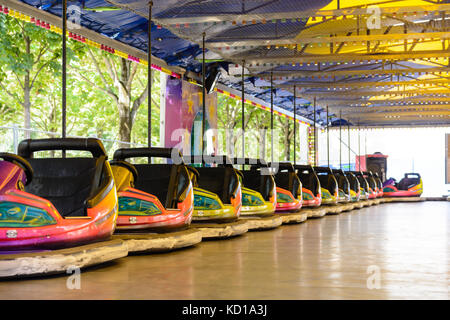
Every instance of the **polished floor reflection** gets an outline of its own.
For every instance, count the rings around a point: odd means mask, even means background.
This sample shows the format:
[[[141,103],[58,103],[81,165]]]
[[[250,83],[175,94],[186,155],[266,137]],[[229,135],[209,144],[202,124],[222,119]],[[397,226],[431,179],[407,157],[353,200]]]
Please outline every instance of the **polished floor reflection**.
[[[298,225],[284,226],[272,231],[248,233],[244,236],[229,240],[204,242],[193,248],[169,253],[128,257],[101,267],[84,270],[81,275],[81,289],[67,289],[65,276],[55,276],[50,278],[0,282],[0,299],[449,299],[450,202],[424,202],[424,203],[386,204],[311,221]]]

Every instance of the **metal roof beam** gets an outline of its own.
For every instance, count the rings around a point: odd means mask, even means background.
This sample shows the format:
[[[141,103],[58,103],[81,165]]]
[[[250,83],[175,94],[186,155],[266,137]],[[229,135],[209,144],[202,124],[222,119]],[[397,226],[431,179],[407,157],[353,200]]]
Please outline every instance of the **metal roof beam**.
[[[380,41],[412,40],[422,40],[432,39],[441,40],[450,38],[450,32],[428,32],[426,33],[409,33],[387,34],[346,35],[329,37],[319,36],[313,36],[292,38],[286,39],[272,38],[252,40],[226,41],[207,41],[207,47],[212,48],[236,47],[245,46],[287,46],[299,44],[324,43],[330,43],[342,45],[345,43],[353,42]]]
[[[378,87],[383,88],[389,86],[408,85],[415,86],[419,85],[436,86],[450,86],[450,81],[445,79],[441,80],[428,79],[422,80],[415,79],[417,80],[395,81],[365,81],[343,82],[322,82],[324,83],[316,82],[295,82],[287,84],[276,84],[275,87],[282,89],[291,89],[294,85],[299,88],[328,88],[326,89],[337,88],[346,89],[350,88],[373,87]],[[264,88],[268,86],[257,86],[255,87]]]
[[[450,97],[441,98],[427,97],[422,97],[414,99],[382,100],[347,100],[325,99],[319,99],[318,103],[322,104],[326,104],[330,106],[368,106],[372,106],[376,105],[376,107],[381,106],[403,107],[410,106],[416,104],[424,106],[431,106],[448,105],[450,102]]]
[[[178,17],[166,18],[160,18],[156,17],[156,20],[162,24],[174,25],[179,24],[208,23],[238,22],[245,21],[249,23],[253,21],[267,21],[267,23],[274,19],[294,19],[315,17],[315,18],[348,16],[363,15],[369,15],[371,14],[366,7],[354,7],[350,8],[333,10],[309,10],[282,12],[242,14],[237,13],[223,14],[204,14],[200,12],[198,14],[182,17],[182,12],[178,14]],[[450,4],[434,4],[436,5],[412,6],[406,6],[380,7],[380,15],[386,15],[390,14],[395,15],[415,14],[419,16],[424,15],[439,15],[441,11],[450,11]],[[127,9],[130,9],[130,5],[127,5]]]
[[[366,99],[370,97],[384,96],[391,97],[420,97],[424,98],[431,97],[450,97],[450,93],[449,90],[418,90],[394,91],[337,91],[315,92],[302,92],[298,93],[298,97],[310,98],[317,97],[319,102],[322,100],[320,98],[327,98],[331,97],[331,99],[346,97],[364,99],[361,101],[371,101]]]
[[[444,50],[429,50],[425,51],[403,52],[379,53],[375,54],[342,53],[338,55],[330,54],[313,55],[313,54],[281,56],[268,56],[242,55],[234,55],[230,58],[240,61],[244,59],[250,67],[267,64],[276,65],[284,65],[302,63],[313,63],[336,62],[370,61],[389,60],[410,60],[417,59],[440,58],[448,58],[450,55],[450,51]]]
[[[432,111],[441,113],[444,112],[450,112],[448,105],[444,106],[435,106],[413,105],[408,106],[385,106],[363,107],[336,106],[329,106],[329,108],[335,112],[338,111],[342,111],[343,114],[356,114],[356,113],[360,114],[364,113],[365,114],[378,113],[382,112],[386,113],[397,112],[395,113],[410,112],[415,111],[417,115],[422,112],[430,112]]]
[[[389,74],[398,75],[396,74],[402,75],[420,73],[450,73],[450,67],[436,67],[434,68],[427,68],[393,69],[376,69],[354,70],[341,70],[319,71],[307,70],[301,71],[295,70],[291,70],[273,71],[273,76],[276,77],[312,77],[310,76],[319,77],[348,76],[369,75],[391,75]],[[262,78],[268,77],[267,72],[261,74],[254,73],[247,76],[254,76]]]

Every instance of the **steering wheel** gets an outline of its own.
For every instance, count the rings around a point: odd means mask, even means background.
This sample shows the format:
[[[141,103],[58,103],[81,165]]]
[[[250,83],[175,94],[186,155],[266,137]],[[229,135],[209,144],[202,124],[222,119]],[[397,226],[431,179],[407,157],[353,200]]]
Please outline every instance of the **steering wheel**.
[[[132,173],[135,182],[137,180],[138,176],[138,172],[135,166],[132,164],[126,161],[118,160],[112,160],[111,162],[110,160],[110,165],[115,165],[123,167],[127,169]]]
[[[17,155],[9,153],[0,153],[0,159],[2,159],[5,161],[7,161],[19,166],[20,168],[24,170],[26,177],[26,183],[24,184],[28,185],[32,180],[33,176],[33,170],[29,162],[23,158]]]

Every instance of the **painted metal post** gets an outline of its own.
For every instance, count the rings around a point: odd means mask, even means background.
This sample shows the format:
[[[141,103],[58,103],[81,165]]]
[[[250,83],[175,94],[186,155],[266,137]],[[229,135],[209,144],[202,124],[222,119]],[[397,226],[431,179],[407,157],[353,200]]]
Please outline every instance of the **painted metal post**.
[[[152,143],[151,139],[152,137],[152,123],[151,125],[152,117],[152,87],[153,83],[152,74],[152,41],[151,37],[152,17],[152,10],[153,2],[151,1],[149,2],[148,21],[148,41],[147,60],[148,64],[147,69],[147,75],[148,87],[147,85],[148,93],[148,99],[147,97],[148,103],[148,146],[151,147]],[[149,161],[150,163],[150,158]]]
[[[273,99],[273,73],[271,70],[270,79],[270,89],[271,107],[271,116],[270,120],[271,134],[271,163],[273,163],[274,157],[274,149],[273,151],[274,143],[273,131],[274,127],[274,120],[273,116],[274,112]]]
[[[241,89],[242,107],[241,111],[241,115],[242,121],[241,120],[242,132],[242,157],[245,158],[245,93],[244,74],[245,60],[243,60],[242,63],[242,76],[241,81],[242,79]],[[244,165],[242,165],[242,169],[244,169]]]
[[[330,161],[329,144],[329,111],[328,104],[326,108],[327,112],[327,119],[326,123],[327,137],[327,164],[329,168],[330,166]]]
[[[340,111],[339,129],[339,138],[340,144],[339,148],[340,164],[340,168],[342,171],[342,111]]]
[[[365,154],[364,156],[365,160],[366,172],[367,170],[367,128],[366,126],[365,137]]]
[[[206,125],[206,90],[205,86],[206,80],[206,76],[205,55],[205,40],[206,34],[207,33],[203,32],[202,37],[202,139],[201,137],[202,145],[202,155],[206,152],[205,147],[206,147],[205,138],[204,140]],[[202,160],[202,166],[205,166],[205,164]]]
[[[296,129],[297,125],[296,116],[296,87],[294,84],[294,99],[293,103],[294,119],[294,145],[293,149],[294,157],[294,166],[296,163],[296,136],[297,134]]]
[[[66,96],[67,84],[67,64],[66,66],[67,58],[67,49],[66,45],[67,39],[66,40],[67,28],[67,0],[63,0],[62,7],[62,138],[66,138],[66,122],[67,124],[66,115],[66,110],[67,100]],[[66,153],[64,149],[62,152],[62,157],[66,157]]]
[[[349,166],[348,171],[350,171],[351,157],[351,146],[350,148],[351,141],[350,130],[350,126],[351,125],[347,124],[348,132],[348,150],[349,162]]]
[[[313,118],[314,124],[313,128],[314,146],[314,165],[316,166],[318,165],[317,148],[317,141],[316,124],[316,97],[314,97],[313,104],[313,110],[314,114]]]
[[[361,154],[361,149],[360,132],[360,127],[358,123],[358,171],[361,171],[361,162],[360,164],[361,158],[360,159]]]

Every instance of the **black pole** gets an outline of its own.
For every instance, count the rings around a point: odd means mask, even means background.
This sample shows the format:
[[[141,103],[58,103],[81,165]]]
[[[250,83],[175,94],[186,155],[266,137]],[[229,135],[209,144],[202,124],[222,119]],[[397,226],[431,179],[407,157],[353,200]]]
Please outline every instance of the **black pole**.
[[[327,161],[328,167],[330,167],[330,163],[329,146],[329,109],[327,104],[327,120],[326,124],[327,123],[326,127],[327,133]]]
[[[314,121],[313,133],[314,135],[314,164],[315,166],[318,165],[317,160],[317,144],[316,127],[316,98],[315,96],[313,101],[314,103],[313,107],[314,115],[314,117],[313,115]]]
[[[350,171],[351,155],[351,150],[350,146],[351,142],[350,131],[350,126],[351,125],[347,124],[348,132],[348,148],[349,162],[349,166],[348,171]]]
[[[274,144],[273,137],[273,130],[274,126],[273,115],[274,111],[273,104],[273,73],[271,70],[270,81],[270,86],[271,104],[271,117],[270,121],[271,131],[271,163],[273,163],[273,155],[274,151],[273,148]]]
[[[367,128],[366,126],[365,139],[365,155],[364,155],[366,170],[364,171],[367,171]]]
[[[151,140],[152,136],[152,126],[151,122],[152,118],[152,84],[153,86],[152,79],[152,50],[151,46],[152,42],[151,37],[152,12],[153,2],[149,1],[148,24],[148,50],[147,55],[148,69],[147,67],[148,76],[147,78],[148,84],[147,88],[148,92],[148,144],[149,147],[153,146]],[[149,161],[150,163],[150,158]]]
[[[205,152],[205,147],[206,145],[204,141],[204,138],[206,126],[206,96],[205,79],[206,73],[205,75],[206,70],[205,63],[205,36],[206,36],[205,32],[203,32],[202,37],[202,137],[201,142],[202,140],[202,154],[206,153]],[[205,166],[205,165],[202,160],[203,166]]]
[[[294,117],[294,146],[293,150],[294,156],[294,164],[296,164],[296,136],[297,134],[296,129],[297,125],[296,120],[296,87],[294,84],[294,99],[293,103]]]
[[[245,158],[245,124],[244,120],[245,112],[245,93],[244,76],[244,72],[245,60],[243,60],[242,63],[242,81],[241,88],[242,94],[241,92],[242,104],[241,115],[242,119],[241,123],[242,129],[242,157]],[[244,165],[241,167],[244,168]]]
[[[360,133],[360,127],[358,123],[358,171],[362,171],[360,170],[361,168],[360,162],[361,160],[361,153],[360,146],[361,148]]]
[[[342,132],[341,134],[342,128],[342,111],[340,111],[339,129],[339,134],[340,146],[339,150],[340,164],[340,169],[342,170],[342,138]]]
[[[66,37],[67,31],[67,0],[63,0],[62,17],[62,138],[66,138],[66,122],[67,124],[66,115],[66,111],[67,101],[66,97],[67,83],[67,67],[66,63],[67,57]],[[64,149],[62,152],[62,156],[65,157],[66,153]]]

